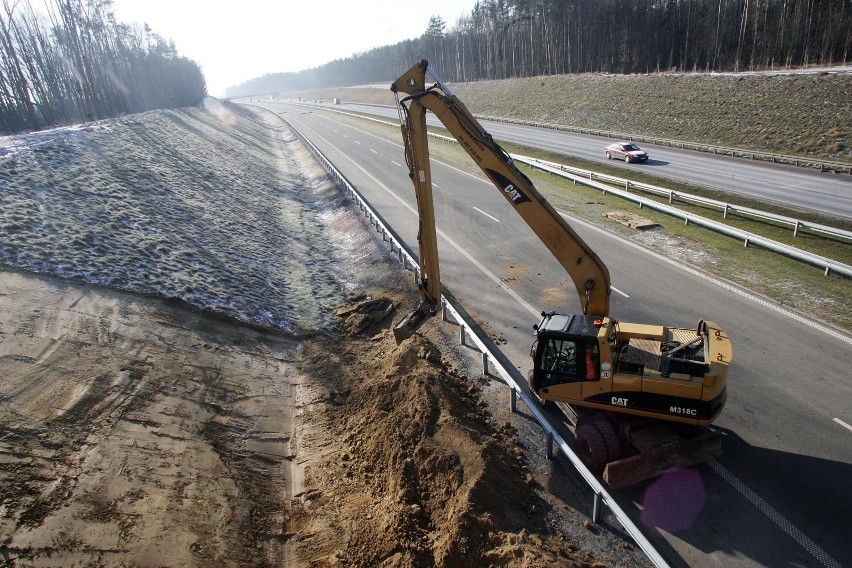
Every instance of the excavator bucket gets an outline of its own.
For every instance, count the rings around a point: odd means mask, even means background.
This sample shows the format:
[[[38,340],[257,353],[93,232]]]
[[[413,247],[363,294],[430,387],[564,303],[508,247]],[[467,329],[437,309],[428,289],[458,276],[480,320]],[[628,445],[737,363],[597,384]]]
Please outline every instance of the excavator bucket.
[[[611,489],[617,489],[630,486],[658,476],[672,469],[690,466],[705,462],[722,454],[721,443],[721,435],[717,432],[713,432],[686,440],[675,445],[656,449],[607,464],[603,473],[603,479]]]
[[[423,302],[410,314],[401,320],[394,328],[394,337],[398,345],[403,341],[411,337],[423,324],[427,319],[435,314],[435,310],[428,303]]]

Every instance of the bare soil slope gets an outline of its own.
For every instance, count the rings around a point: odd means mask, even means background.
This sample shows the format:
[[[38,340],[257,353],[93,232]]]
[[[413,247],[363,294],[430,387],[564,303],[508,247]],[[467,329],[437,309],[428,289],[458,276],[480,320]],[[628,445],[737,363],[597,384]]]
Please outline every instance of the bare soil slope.
[[[454,355],[439,351],[441,336],[416,337],[397,347],[389,330],[398,304],[412,295],[410,277],[386,258],[353,212],[275,117],[261,111],[213,107],[145,114],[113,122],[2,140],[0,223],[0,415],[0,559],[8,566],[596,566],[553,522],[527,468],[513,428],[491,417],[477,381],[466,378]],[[581,528],[584,550],[595,550],[595,533]],[[613,540],[601,540],[613,556]]]

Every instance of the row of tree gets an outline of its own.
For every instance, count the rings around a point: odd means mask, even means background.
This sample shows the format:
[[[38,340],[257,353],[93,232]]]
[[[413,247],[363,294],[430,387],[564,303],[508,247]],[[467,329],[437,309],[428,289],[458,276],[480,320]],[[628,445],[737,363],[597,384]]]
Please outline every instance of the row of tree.
[[[129,26],[116,21],[110,0],[52,0],[46,11],[36,10],[28,0],[4,0],[0,17],[0,132],[8,133],[105,118],[153,109],[195,105],[206,95],[206,84],[200,68],[195,62],[178,55],[174,46],[146,27]]]
[[[229,90],[231,95],[352,85],[392,80],[421,58],[428,58],[446,81],[455,82],[588,72],[641,73],[664,71],[734,71],[839,64],[852,60],[852,0],[479,0],[469,15],[461,17],[449,32],[443,19],[433,16],[423,37],[372,50],[307,71],[266,75]]]

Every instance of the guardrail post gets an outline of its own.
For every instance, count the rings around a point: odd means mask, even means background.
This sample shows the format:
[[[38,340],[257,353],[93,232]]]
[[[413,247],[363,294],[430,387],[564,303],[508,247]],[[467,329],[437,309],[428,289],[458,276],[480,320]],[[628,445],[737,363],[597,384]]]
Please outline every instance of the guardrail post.
[[[512,387],[510,390],[510,412],[515,413],[517,409],[517,393],[516,389]]]
[[[482,357],[483,375],[488,376],[489,374],[489,357],[487,352],[482,352]]]
[[[726,203],[723,210],[723,218],[726,219],[727,219],[730,206]]]
[[[466,334],[465,327],[462,323],[462,325],[460,325],[460,332],[459,337],[460,345],[464,346],[466,343]]]
[[[592,521],[595,525],[599,523],[601,519],[602,499],[602,495],[596,491],[594,498],[593,504]]]
[[[548,431],[546,434],[546,438],[545,453],[546,459],[551,460],[554,456],[553,448],[554,442],[554,437],[552,431]]]
[[[801,221],[797,220],[794,226],[793,235],[795,237],[797,237],[800,226],[800,222]]]
[[[746,237],[744,240],[744,248],[747,248],[749,245],[749,238]]]
[[[419,267],[414,267],[414,282],[416,286],[418,284],[420,280],[419,273]]]
[[[443,322],[447,322],[447,305],[446,300],[442,298],[441,303],[441,318]]]
[[[399,254],[399,261],[402,265],[404,271],[406,268],[407,260],[401,247],[398,252]]]

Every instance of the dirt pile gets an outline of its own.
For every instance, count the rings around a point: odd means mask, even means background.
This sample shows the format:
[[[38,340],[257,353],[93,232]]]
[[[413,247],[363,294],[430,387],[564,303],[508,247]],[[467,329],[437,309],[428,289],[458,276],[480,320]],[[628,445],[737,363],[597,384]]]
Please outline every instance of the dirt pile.
[[[587,566],[593,561],[560,537],[552,536],[539,512],[545,505],[530,487],[532,483],[511,425],[494,425],[474,381],[462,375],[428,339],[417,335],[397,346],[387,328],[370,337],[351,338],[342,343],[335,337],[305,346],[305,373],[330,378],[331,392],[325,412],[335,446],[322,463],[306,469],[306,499],[291,515],[288,528],[299,556],[315,565],[374,566]]]

